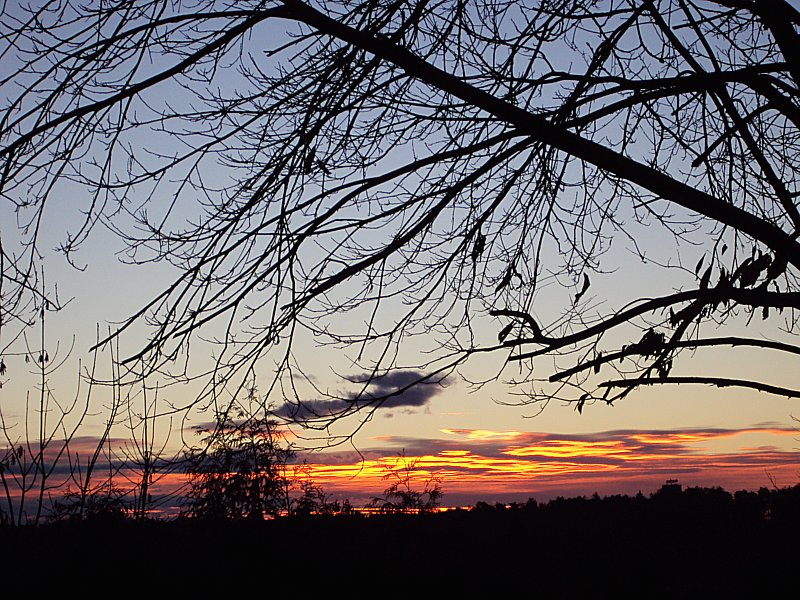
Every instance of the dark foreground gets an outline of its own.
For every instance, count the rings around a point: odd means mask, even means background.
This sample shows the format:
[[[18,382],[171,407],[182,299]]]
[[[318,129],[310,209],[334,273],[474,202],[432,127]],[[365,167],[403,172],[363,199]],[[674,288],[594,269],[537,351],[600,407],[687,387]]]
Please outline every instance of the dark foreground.
[[[616,598],[795,597],[800,584],[800,488],[731,495],[719,489],[693,489],[651,496],[561,499],[542,505],[531,503],[505,508],[481,505],[474,509],[426,515],[401,515],[287,518],[257,523],[166,521],[131,522],[119,519],[58,523],[34,529],[0,529],[0,571],[3,592],[48,592],[50,597],[73,591],[85,597],[163,596],[164,591],[203,598],[223,595],[233,597],[330,598],[334,592],[345,591],[345,598],[465,598],[469,597]]]

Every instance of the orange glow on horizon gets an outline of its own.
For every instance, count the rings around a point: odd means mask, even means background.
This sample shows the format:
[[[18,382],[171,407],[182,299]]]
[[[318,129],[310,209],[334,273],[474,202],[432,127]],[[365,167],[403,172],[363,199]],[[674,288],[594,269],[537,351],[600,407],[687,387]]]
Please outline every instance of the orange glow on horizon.
[[[614,432],[593,435],[587,440],[575,435],[574,439],[533,432],[497,432],[486,430],[442,429],[447,436],[458,436],[460,442],[455,448],[451,442],[436,452],[405,456],[407,462],[416,462],[416,482],[433,475],[443,478],[443,490],[476,495],[483,493],[500,495],[535,489],[577,488],[588,494],[596,489],[648,484],[655,490],[666,479],[676,476],[687,482],[696,481],[698,485],[720,485],[731,489],[754,488],[770,484],[764,472],[788,474],[797,472],[800,454],[778,446],[763,446],[749,453],[742,447],[736,451],[714,452],[698,447],[697,443],[755,433],[759,434],[787,436],[797,432],[776,428],[767,427],[728,431],[675,431],[638,433]],[[386,455],[351,463],[334,465],[319,463],[309,465],[311,476],[321,485],[351,493],[367,489],[378,493],[387,487],[386,473],[397,463],[397,456]]]
[[[797,484],[800,480],[800,454],[793,440],[799,436],[796,430],[764,427],[738,430],[703,430],[631,432],[619,431],[570,435],[529,432],[452,429],[443,430],[447,438],[414,440],[415,452],[399,457],[392,447],[393,439],[388,438],[383,449],[364,450],[364,454],[316,454],[309,456],[315,462],[287,465],[286,474],[307,477],[326,492],[340,499],[348,498],[358,505],[380,496],[395,480],[392,470],[400,477],[410,476],[412,488],[420,491],[431,477],[439,478],[444,494],[444,505],[463,504],[465,498],[500,501],[523,497],[588,495],[596,491],[611,493],[635,493],[641,489],[655,491],[666,479],[677,478],[685,485],[721,486],[730,491],[772,486],[772,478],[781,486]],[[172,505],[178,506],[189,478],[183,472],[156,473],[152,494],[172,497]],[[115,472],[112,483],[127,490],[137,482],[137,471]],[[757,434],[758,444],[726,443],[711,450],[712,441]],[[413,471],[402,469],[413,464]]]

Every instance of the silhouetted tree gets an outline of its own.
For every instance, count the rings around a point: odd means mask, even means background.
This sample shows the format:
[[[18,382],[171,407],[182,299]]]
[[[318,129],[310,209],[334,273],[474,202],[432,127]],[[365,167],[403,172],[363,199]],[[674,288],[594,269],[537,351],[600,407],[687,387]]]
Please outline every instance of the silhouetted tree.
[[[61,503],[61,510],[80,516],[84,513],[86,496],[96,493],[95,500],[100,503],[104,493],[90,485],[91,475],[80,468],[85,465],[93,465],[104,444],[105,437],[99,441],[92,458],[82,465],[80,456],[70,448],[89,413],[93,392],[91,384],[85,391],[78,387],[71,399],[60,398],[51,384],[51,378],[65,363],[71,350],[65,350],[58,345],[48,343],[46,311],[43,303],[37,312],[38,330],[35,337],[23,336],[24,346],[17,368],[29,371],[35,382],[21,406],[9,407],[9,402],[0,402],[0,523],[17,526],[40,524],[54,495],[57,499],[66,492],[70,496]],[[97,352],[86,375],[92,379]],[[76,483],[77,491],[71,488]]]
[[[276,516],[290,509],[288,490],[290,485],[286,472],[286,464],[294,455],[293,449],[285,441],[276,421],[268,414],[258,417],[239,408],[235,415],[219,412],[214,428],[199,428],[197,432],[203,435],[203,446],[186,453],[186,471],[190,478],[185,512],[188,516],[206,519],[263,519]]]
[[[291,513],[296,516],[349,514],[353,511],[348,499],[340,502],[324,491],[322,487],[313,480],[311,468],[305,464],[295,468],[291,484],[300,491],[300,495],[292,500],[292,508]]]
[[[135,518],[144,519],[157,504],[172,499],[170,494],[154,500],[152,491],[165,477],[181,467],[179,456],[170,456],[167,451],[167,447],[171,440],[172,426],[172,418],[169,419],[167,431],[161,433],[160,440],[157,436],[159,389],[152,390],[152,396],[148,397],[149,389],[143,385],[140,390],[141,398],[141,407],[138,411],[134,409],[130,397],[126,403],[128,415],[128,428],[130,434],[120,450],[124,457],[125,469],[124,476],[132,486],[131,510]]]
[[[299,482],[301,494],[295,501],[293,507],[293,514],[298,516],[321,515],[334,515],[342,512],[342,505],[328,494],[318,485],[309,480]]]
[[[106,486],[93,488],[88,494],[81,490],[57,490],[50,510],[47,515],[48,521],[57,521],[91,519],[125,519],[131,510],[127,491],[116,486],[111,482],[107,482]]]
[[[83,190],[85,222],[61,246],[70,258],[98,221],[124,237],[133,263],[171,262],[175,278],[122,326],[119,335],[140,321],[151,325],[149,340],[127,362],[136,377],[158,372],[186,377],[186,362],[172,360],[209,330],[217,341],[216,368],[202,370],[208,384],[194,402],[203,402],[269,355],[277,359],[276,385],[303,372],[291,344],[299,326],[321,341],[349,349],[361,368],[376,375],[403,365],[397,347],[414,334],[431,341],[431,353],[413,363],[421,382],[448,372],[472,356],[494,351],[522,370],[514,379],[527,384],[523,401],[614,402],[641,385],[689,383],[744,387],[797,399],[800,391],[769,374],[681,373],[676,359],[685,350],[770,352],[795,358],[800,265],[799,156],[800,14],[790,1],[722,0],[335,1],[251,0],[241,2],[144,0],[140,2],[4,3],[0,17],[3,110],[0,114],[0,193],[21,224],[22,246],[2,240],[3,323],[26,312],[25,297],[40,296],[35,267],[40,221],[53,196]],[[311,425],[358,412],[365,419],[387,396],[363,396],[312,412]],[[609,290],[600,283],[620,264],[619,245],[651,270]],[[771,337],[745,334],[741,325],[764,319]],[[480,323],[496,328],[491,340]]]
[[[384,466],[385,472],[382,478],[392,483],[385,489],[382,496],[373,498],[370,507],[375,508],[385,513],[414,513],[423,514],[435,511],[440,505],[443,494],[442,483],[442,478],[435,473],[424,473],[420,467],[418,459],[407,459],[404,452],[391,464],[387,463]]]

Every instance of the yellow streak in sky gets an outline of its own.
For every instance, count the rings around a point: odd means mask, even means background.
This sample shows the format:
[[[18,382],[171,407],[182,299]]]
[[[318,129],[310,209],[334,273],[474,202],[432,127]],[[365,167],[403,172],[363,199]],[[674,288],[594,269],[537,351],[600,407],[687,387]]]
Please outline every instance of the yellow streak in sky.
[[[510,431],[500,432],[496,431],[479,429],[475,430],[449,429],[441,429],[440,431],[448,435],[459,435],[468,440],[477,441],[498,441],[513,440],[525,434],[523,432],[515,431]]]
[[[405,457],[405,464],[415,463],[412,480],[419,483],[432,475],[442,478],[445,489],[479,490],[494,489],[528,489],[535,480],[539,486],[560,479],[573,482],[580,480],[582,475],[591,477],[592,485],[617,478],[655,476],[663,471],[700,464],[706,469],[735,469],[743,474],[746,470],[763,469],[762,465],[744,465],[732,454],[705,455],[696,444],[756,431],[772,432],[768,429],[755,429],[738,432],[675,432],[630,434],[602,440],[541,439],[540,435],[513,431],[500,432],[488,430],[444,429],[443,433],[460,438],[464,445],[429,454]],[[396,455],[338,465],[309,464],[313,479],[322,485],[331,484],[338,488],[356,491],[373,490],[378,493],[387,487],[386,473],[403,466]],[[493,451],[485,453],[487,442],[493,442]]]
[[[437,455],[427,455],[405,458],[416,463],[415,479],[422,479],[434,473],[447,479],[449,475],[462,481],[466,478],[501,477],[505,479],[529,479],[539,476],[548,476],[572,473],[588,473],[609,472],[617,469],[618,465],[600,464],[583,464],[572,461],[554,461],[544,462],[475,455],[468,451],[443,451]],[[369,480],[380,481],[395,461],[395,457],[387,457],[379,460],[367,460],[345,465],[309,465],[314,478],[321,482],[334,480],[341,482],[346,479],[359,481],[362,486]]]
[[[631,439],[644,444],[662,444],[662,445],[691,443],[736,435],[739,432],[721,434],[723,433],[715,434],[707,432],[701,432],[697,433],[672,433],[656,435],[648,434],[634,434],[629,437]]]
[[[527,446],[513,447],[502,452],[507,455],[524,457],[537,456],[561,458],[612,456],[616,458],[631,454],[637,448],[628,446],[619,441],[595,442],[590,442],[570,440],[553,440]]]

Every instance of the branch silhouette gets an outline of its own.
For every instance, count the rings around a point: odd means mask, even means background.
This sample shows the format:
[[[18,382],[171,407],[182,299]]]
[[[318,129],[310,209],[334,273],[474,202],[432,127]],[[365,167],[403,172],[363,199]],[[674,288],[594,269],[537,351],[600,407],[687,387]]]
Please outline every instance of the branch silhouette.
[[[200,412],[249,386],[257,374],[269,380],[263,389],[317,415],[305,424],[322,431],[341,418],[355,417],[355,432],[378,411],[391,407],[400,390],[375,396],[361,378],[358,393],[349,392],[355,375],[415,372],[420,382],[447,377],[479,355],[500,354],[507,368],[476,384],[502,376],[525,387],[522,403],[569,402],[581,408],[593,397],[614,403],[640,386],[675,382],[686,350],[752,356],[775,351],[794,360],[800,302],[799,125],[797,10],[788,2],[611,1],[607,5],[533,0],[502,7],[492,1],[393,3],[271,1],[170,3],[148,0],[131,7],[116,5],[3,5],[0,54],[11,66],[0,82],[6,103],[0,114],[0,198],[18,226],[4,235],[0,249],[3,344],[11,344],[34,321],[33,310],[55,294],[41,287],[42,221],[60,196],[75,193],[83,218],[58,245],[73,264],[100,223],[124,245],[124,260],[141,268],[163,265],[169,276],[96,347],[125,336],[138,342],[123,361],[125,384],[163,377],[171,383],[198,382],[197,392],[164,412]],[[319,361],[307,349],[309,340],[337,351],[352,371],[335,375],[349,388],[341,393],[313,381]],[[742,374],[740,385],[780,395],[795,393],[778,382]],[[701,380],[711,386],[737,377],[710,372]],[[618,270],[637,270],[623,286]],[[414,337],[422,350],[407,353]]]

